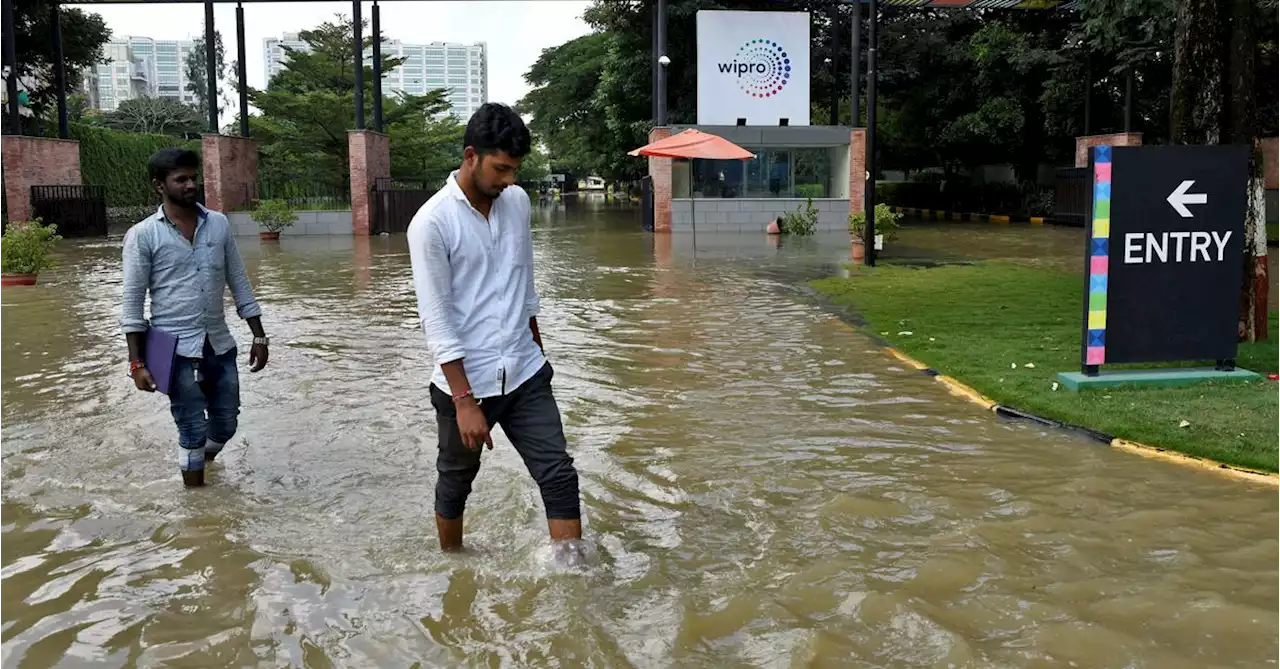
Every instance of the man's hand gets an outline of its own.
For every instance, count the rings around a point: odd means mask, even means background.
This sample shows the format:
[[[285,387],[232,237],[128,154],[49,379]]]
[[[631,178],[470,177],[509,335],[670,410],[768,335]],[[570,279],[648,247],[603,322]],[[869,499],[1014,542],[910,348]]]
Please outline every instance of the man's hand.
[[[135,386],[140,390],[148,392],[156,392],[156,385],[154,379],[148,370],[144,367],[139,367],[131,373]]]
[[[487,445],[488,449],[492,450],[493,444],[486,418],[480,407],[474,399],[468,397],[458,402],[456,412],[459,432],[465,445],[471,449],[479,449],[482,444]]]
[[[269,354],[267,345],[263,344],[253,344],[250,350],[249,359],[251,372],[255,373],[261,370],[267,365]]]

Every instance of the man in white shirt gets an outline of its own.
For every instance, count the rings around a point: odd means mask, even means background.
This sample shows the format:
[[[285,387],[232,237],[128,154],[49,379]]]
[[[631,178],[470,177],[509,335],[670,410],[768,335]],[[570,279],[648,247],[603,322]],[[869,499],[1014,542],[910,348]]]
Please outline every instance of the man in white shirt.
[[[464,505],[480,467],[482,444],[492,449],[491,426],[500,423],[540,488],[552,541],[557,545],[557,556],[575,563],[581,559],[581,523],[577,474],[567,450],[560,414],[552,392],[553,371],[544,354],[536,319],[540,302],[533,280],[529,198],[523,189],[514,185],[516,172],[532,143],[522,119],[508,107],[492,103],[483,105],[470,119],[464,134],[464,161],[443,186],[414,216],[407,233],[420,320],[436,364],[430,390],[439,430],[435,508],[440,547],[447,551],[462,549]]]

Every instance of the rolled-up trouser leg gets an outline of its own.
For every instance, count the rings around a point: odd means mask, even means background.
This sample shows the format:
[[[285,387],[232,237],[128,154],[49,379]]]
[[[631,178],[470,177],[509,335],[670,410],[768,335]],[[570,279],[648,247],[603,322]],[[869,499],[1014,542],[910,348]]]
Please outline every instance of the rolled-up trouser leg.
[[[436,412],[438,429],[437,479],[435,493],[435,512],[443,518],[451,520],[462,517],[467,499],[472,489],[472,484],[480,468],[482,448],[469,449],[463,441],[457,423],[456,409],[450,396],[433,385],[430,388],[431,400]]]
[[[531,475],[539,486],[548,519],[565,520],[580,520],[580,509],[578,477],[572,459],[568,454],[561,416],[552,391],[553,370],[549,363],[510,395],[499,422],[524,461]]]

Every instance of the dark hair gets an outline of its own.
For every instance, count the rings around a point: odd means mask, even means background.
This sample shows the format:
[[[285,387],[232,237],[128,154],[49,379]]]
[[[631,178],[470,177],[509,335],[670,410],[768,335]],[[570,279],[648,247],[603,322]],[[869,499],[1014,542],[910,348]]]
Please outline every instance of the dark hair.
[[[472,116],[468,122],[464,134],[464,148],[468,146],[483,156],[500,150],[514,158],[520,158],[528,154],[531,148],[531,140],[530,133],[520,116],[508,106],[497,103],[484,103]]]
[[[148,162],[148,169],[151,179],[163,182],[171,172],[181,168],[193,168],[198,170],[200,166],[200,157],[192,150],[176,147],[170,147],[159,150],[151,156]]]

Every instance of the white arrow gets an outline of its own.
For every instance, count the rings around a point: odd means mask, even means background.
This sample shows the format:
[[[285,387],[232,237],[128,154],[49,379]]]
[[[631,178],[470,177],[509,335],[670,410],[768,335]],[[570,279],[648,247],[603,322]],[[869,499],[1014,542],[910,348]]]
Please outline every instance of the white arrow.
[[[1184,218],[1192,218],[1193,215],[1186,205],[1191,204],[1207,204],[1207,194],[1203,193],[1191,194],[1186,192],[1194,185],[1195,180],[1188,180],[1182,182],[1167,198],[1168,203]]]

